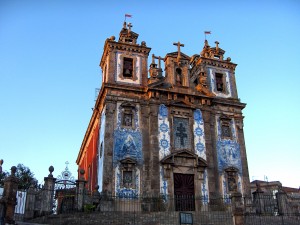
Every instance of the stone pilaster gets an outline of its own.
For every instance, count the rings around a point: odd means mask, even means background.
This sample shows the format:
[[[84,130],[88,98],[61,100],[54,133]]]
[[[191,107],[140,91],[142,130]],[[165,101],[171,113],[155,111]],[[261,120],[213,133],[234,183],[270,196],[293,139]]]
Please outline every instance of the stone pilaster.
[[[150,167],[152,172],[151,177],[151,186],[152,194],[156,195],[160,193],[160,166],[159,155],[158,134],[158,108],[159,106],[155,104],[151,104],[150,106],[149,123],[149,135],[150,139],[149,144],[149,148],[151,152],[151,160]]]
[[[114,193],[114,181],[115,177],[114,175],[113,160],[114,138],[113,140],[115,126],[116,114],[116,102],[107,101],[106,108],[105,136],[104,134],[105,145],[103,167],[103,185],[102,192],[104,192],[108,194],[110,194]]]
[[[80,175],[79,180],[76,180],[76,201],[77,205],[76,206],[78,211],[83,211],[84,207],[84,202],[85,188],[85,184],[88,182],[84,180],[84,174],[85,172],[82,168],[80,171]]]
[[[232,207],[234,219],[234,224],[237,225],[243,225],[245,224],[244,215],[244,209],[242,195],[241,193],[236,192],[231,194],[232,202]]]

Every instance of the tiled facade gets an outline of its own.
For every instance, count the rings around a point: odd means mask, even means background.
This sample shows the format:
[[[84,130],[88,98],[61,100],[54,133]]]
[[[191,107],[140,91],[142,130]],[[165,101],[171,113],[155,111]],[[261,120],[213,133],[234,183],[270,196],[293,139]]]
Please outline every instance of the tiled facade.
[[[180,43],[173,43],[179,46],[177,52],[168,53],[164,58],[152,54],[152,62],[148,70],[148,57],[150,50],[144,41],[137,43],[138,34],[134,33],[125,22],[118,41],[114,36],[107,39],[104,45],[104,52],[100,63],[103,73],[103,80],[101,89],[95,105],[95,109],[82,144],[77,161],[79,167],[86,169],[88,165],[84,156],[90,151],[87,147],[91,141],[96,126],[100,127],[97,160],[97,180],[101,191],[110,193],[122,198],[146,195],[156,195],[161,194],[167,196],[177,193],[191,193],[195,196],[201,196],[203,204],[208,203],[210,196],[227,196],[234,192],[245,194],[250,193],[249,178],[244,139],[242,109],[246,106],[238,99],[235,81],[235,70],[236,64],[232,63],[230,58],[223,59],[225,51],[217,45],[211,48],[206,40],[202,52],[191,57],[180,51]],[[175,184],[175,177],[183,177],[179,181],[184,188],[180,191]],[[184,182],[184,178],[187,174],[193,185]],[[164,74],[160,64],[164,64]]]

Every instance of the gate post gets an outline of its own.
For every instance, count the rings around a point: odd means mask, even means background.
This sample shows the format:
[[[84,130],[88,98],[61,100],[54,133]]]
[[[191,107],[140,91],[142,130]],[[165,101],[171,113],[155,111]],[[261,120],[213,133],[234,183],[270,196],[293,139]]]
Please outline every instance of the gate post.
[[[76,180],[76,207],[78,211],[83,211],[84,207],[84,201],[85,187],[86,181],[84,180],[84,176],[83,176],[85,172],[84,169],[80,169],[80,176],[78,180]]]
[[[16,203],[17,205],[16,197],[18,186],[19,179],[15,176],[15,175],[17,168],[14,166],[12,166],[11,169],[11,175],[5,179],[4,184],[3,200],[4,200],[6,207],[5,220],[5,224],[15,224],[14,218],[14,214]]]
[[[282,190],[282,186],[280,186],[278,192],[276,194],[277,203],[278,207],[278,211],[279,215],[282,215],[287,214],[288,210],[287,199],[287,194]]]
[[[238,192],[235,192],[231,194],[232,203],[234,220],[234,224],[237,225],[243,225],[245,224],[244,217],[244,207],[242,199],[242,194]]]
[[[35,189],[33,185],[31,185],[27,191],[26,202],[25,206],[25,210],[24,219],[26,220],[34,218],[35,205],[36,197],[36,193]]]
[[[42,198],[41,215],[48,215],[52,213],[53,207],[53,201],[54,189],[56,178],[53,178],[52,172],[54,171],[54,167],[50,165],[49,170],[50,173],[47,178],[46,176],[44,179],[45,183],[44,184],[43,191],[44,193]]]
[[[253,198],[256,209],[256,213],[259,214],[264,214],[264,207],[265,209],[264,204],[264,198],[263,193],[264,193],[261,189],[259,182],[256,183],[257,189],[254,193],[253,191]]]

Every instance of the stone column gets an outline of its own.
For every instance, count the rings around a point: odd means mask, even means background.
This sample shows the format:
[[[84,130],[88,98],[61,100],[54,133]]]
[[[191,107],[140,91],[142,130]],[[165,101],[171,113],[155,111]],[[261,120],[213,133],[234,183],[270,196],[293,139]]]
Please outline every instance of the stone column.
[[[76,206],[78,211],[83,211],[84,207],[84,202],[85,188],[85,184],[88,182],[84,180],[84,176],[85,172],[84,169],[81,169],[80,172],[80,176],[78,180],[76,180]]]
[[[54,190],[56,178],[53,178],[52,172],[54,171],[54,167],[50,165],[49,170],[50,173],[47,178],[46,176],[44,179],[44,186],[42,191],[44,192],[42,196],[41,213],[41,215],[48,215],[52,213],[53,207],[53,200]]]
[[[242,194],[238,192],[236,192],[231,194],[232,202],[232,207],[234,219],[234,224],[237,225],[243,225],[245,224],[244,217],[244,208]]]
[[[6,206],[5,219],[4,218],[5,224],[15,224],[14,218],[14,214],[16,203],[17,205],[16,197],[18,186],[19,180],[15,175],[17,168],[14,166],[12,166],[11,169],[11,174],[9,177],[5,179],[4,184],[3,200],[4,200]]]

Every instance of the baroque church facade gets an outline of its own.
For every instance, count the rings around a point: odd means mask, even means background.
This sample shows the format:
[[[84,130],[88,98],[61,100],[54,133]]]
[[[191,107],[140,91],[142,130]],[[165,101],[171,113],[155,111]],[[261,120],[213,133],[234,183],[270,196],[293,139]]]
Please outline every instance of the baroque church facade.
[[[88,183],[88,188],[92,191],[97,184],[100,192],[106,192],[121,197],[151,195],[166,195],[173,196],[180,195],[201,196],[204,202],[208,202],[210,197],[222,197],[227,196],[234,192],[239,192],[245,195],[250,194],[250,186],[243,128],[243,118],[242,111],[245,106],[238,98],[235,76],[235,69],[237,64],[232,63],[230,58],[224,58],[225,51],[219,47],[218,41],[212,48],[206,39],[201,54],[189,56],[180,51],[184,45],[179,42],[174,44],[177,48],[176,52],[167,53],[165,57],[156,56],[152,53],[152,62],[148,68],[148,57],[151,50],[143,40],[139,45],[137,41],[139,35],[131,30],[132,25],[125,22],[117,40],[113,35],[105,41],[103,54],[100,63],[102,71],[102,85],[84,138],[77,159],[78,168],[86,170],[84,176]]]

